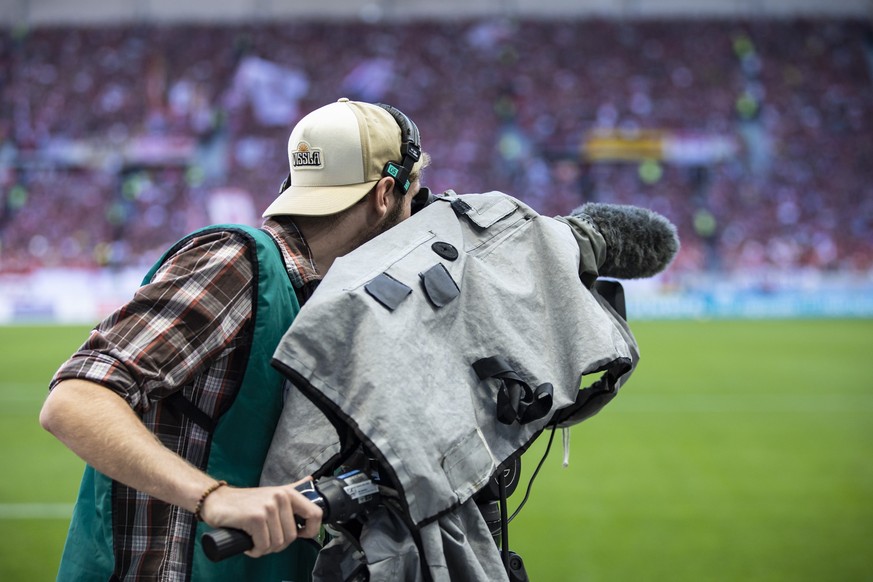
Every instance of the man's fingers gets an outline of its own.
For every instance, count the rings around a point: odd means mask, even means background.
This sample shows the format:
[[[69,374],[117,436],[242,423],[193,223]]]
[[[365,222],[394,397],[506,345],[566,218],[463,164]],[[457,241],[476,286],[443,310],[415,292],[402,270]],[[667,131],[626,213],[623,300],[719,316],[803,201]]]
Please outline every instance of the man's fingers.
[[[274,490],[269,501],[262,509],[260,515],[253,516],[257,534],[253,535],[254,547],[247,554],[254,558],[270,553],[280,551],[296,539],[296,529],[290,530],[285,527],[286,515],[291,515],[291,502],[288,495],[280,490]]]
[[[321,522],[323,515],[322,509],[295,489],[292,489],[293,520],[296,534],[305,538],[314,538],[318,536],[320,532]],[[303,521],[303,528],[298,528],[297,523]]]
[[[293,506],[293,496],[283,489],[276,489],[276,506],[278,510],[273,523],[275,528],[273,540],[273,546],[271,551],[275,552],[280,551],[295,541],[298,535],[297,527],[294,521]]]
[[[256,558],[268,553],[270,545],[270,533],[268,525],[265,521],[257,521],[247,527],[243,528],[252,538],[253,548],[244,553],[250,557]]]
[[[261,555],[281,551],[300,537],[317,537],[320,531],[321,510],[304,496],[295,489],[286,487],[276,488],[273,492],[273,503],[268,507],[263,520],[267,527],[267,539],[264,550],[257,546],[252,550],[253,556],[256,552]],[[298,525],[298,520],[305,520],[305,525],[302,529]]]
[[[299,537],[316,538],[320,532],[322,510],[292,486],[277,486],[273,487],[237,489],[225,486],[208,497],[202,512],[205,520],[214,527],[234,527],[244,530],[252,537],[253,547],[245,553],[252,558],[283,550]],[[306,522],[303,528],[297,526],[298,519]]]

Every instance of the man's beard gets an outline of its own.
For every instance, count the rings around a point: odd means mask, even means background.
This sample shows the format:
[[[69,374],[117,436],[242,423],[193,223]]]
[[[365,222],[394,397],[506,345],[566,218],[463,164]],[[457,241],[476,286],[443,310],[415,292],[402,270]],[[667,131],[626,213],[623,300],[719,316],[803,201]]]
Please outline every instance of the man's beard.
[[[362,232],[353,242],[352,248],[356,248],[371,240],[401,222],[403,198],[397,197],[394,205],[382,222],[366,232]]]

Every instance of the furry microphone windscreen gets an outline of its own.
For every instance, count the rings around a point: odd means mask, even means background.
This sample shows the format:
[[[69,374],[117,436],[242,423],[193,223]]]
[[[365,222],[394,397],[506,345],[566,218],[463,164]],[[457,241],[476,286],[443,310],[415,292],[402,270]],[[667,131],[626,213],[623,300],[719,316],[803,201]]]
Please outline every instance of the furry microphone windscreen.
[[[573,216],[586,215],[591,218],[604,238],[607,246],[605,262],[598,271],[601,276],[623,279],[633,279],[650,277],[666,269],[679,250],[680,244],[676,228],[667,218],[658,213],[639,206],[598,203],[587,203],[571,212]]]

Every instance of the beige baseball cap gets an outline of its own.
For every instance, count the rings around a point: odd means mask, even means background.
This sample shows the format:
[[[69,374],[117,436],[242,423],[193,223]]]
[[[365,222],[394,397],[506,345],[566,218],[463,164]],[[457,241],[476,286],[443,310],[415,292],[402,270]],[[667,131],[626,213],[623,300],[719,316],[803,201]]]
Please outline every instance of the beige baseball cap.
[[[292,130],[288,144],[290,171],[290,184],[264,212],[263,217],[278,215],[329,215],[343,211],[358,201],[381,179],[384,166],[389,161],[401,160],[401,131],[397,122],[388,111],[377,105],[343,99],[315,110],[303,117]]]

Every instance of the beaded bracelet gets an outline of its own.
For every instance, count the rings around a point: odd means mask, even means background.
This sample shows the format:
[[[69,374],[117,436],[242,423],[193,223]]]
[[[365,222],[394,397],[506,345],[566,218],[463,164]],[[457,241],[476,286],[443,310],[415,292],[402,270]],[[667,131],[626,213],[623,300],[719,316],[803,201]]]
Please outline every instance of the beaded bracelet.
[[[200,513],[203,507],[204,502],[208,496],[221,487],[229,484],[225,480],[220,480],[215,483],[205,490],[201,496],[193,512],[195,517],[197,521],[203,521]]]

